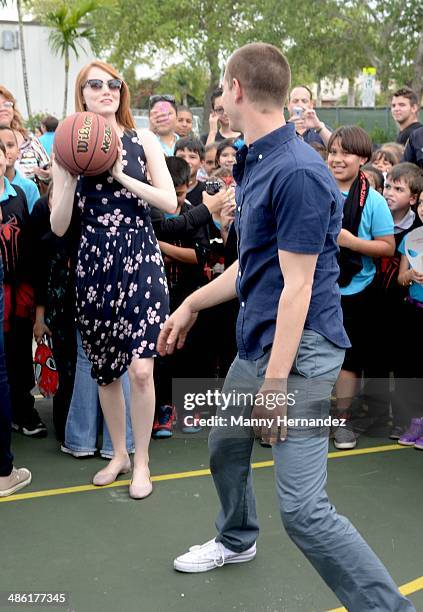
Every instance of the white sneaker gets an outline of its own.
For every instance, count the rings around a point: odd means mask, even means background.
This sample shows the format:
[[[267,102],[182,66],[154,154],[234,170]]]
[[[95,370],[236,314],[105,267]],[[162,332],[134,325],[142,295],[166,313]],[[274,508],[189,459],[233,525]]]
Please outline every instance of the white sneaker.
[[[238,553],[232,551],[226,548],[223,544],[213,539],[204,544],[190,547],[188,552],[178,557],[174,561],[174,569],[181,572],[194,573],[205,572],[222,566],[226,564],[247,562],[253,559],[256,555],[256,543],[245,551]]]

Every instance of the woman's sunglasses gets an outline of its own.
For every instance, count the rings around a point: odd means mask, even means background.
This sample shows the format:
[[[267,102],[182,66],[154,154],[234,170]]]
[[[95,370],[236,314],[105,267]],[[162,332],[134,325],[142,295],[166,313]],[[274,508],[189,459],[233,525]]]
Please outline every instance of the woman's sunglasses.
[[[114,78],[105,82],[101,79],[88,79],[85,83],[83,88],[88,85],[91,89],[96,90],[101,90],[106,82],[109,89],[113,91],[120,90],[122,86],[122,80]]]

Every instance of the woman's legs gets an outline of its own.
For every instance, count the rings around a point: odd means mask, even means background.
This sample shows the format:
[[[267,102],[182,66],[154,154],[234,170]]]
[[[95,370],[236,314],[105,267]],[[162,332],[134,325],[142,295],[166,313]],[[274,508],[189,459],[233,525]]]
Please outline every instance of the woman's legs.
[[[134,466],[133,476],[130,493],[134,497],[144,497],[151,492],[150,472],[148,467],[149,459],[149,445],[154,418],[155,404],[155,391],[153,375],[154,365],[154,358],[148,358],[140,359],[134,358],[128,370],[131,388],[131,416],[134,441],[135,445]]]
[[[94,476],[93,483],[97,485],[103,485],[112,483],[120,473],[127,473],[130,469],[130,462],[126,447],[126,438],[125,431],[126,427],[125,404],[121,381],[117,380],[108,385],[98,387],[99,396],[101,405],[113,445],[114,452],[114,456],[105,468],[101,470]]]
[[[149,494],[152,490],[148,465],[149,461],[148,451],[154,417],[155,401],[155,393],[153,376],[154,358],[147,359],[134,359],[128,369],[131,391],[131,417],[135,449],[133,478],[130,492],[133,497],[142,498]],[[117,380],[107,386],[99,386],[99,393],[100,401],[112,442],[114,451],[114,457],[105,468],[97,473],[93,480],[94,484],[102,485],[109,484],[114,481],[119,473],[126,473],[130,468],[130,462],[126,447],[125,428],[125,404],[121,381]]]

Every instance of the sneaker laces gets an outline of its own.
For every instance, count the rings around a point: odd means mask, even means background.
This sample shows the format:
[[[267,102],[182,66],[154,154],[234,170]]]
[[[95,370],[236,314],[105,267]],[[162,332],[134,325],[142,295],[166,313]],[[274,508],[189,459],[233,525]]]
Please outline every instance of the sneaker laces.
[[[222,567],[225,563],[225,548],[222,543],[215,541],[215,538],[203,544],[191,547],[189,551],[194,551],[202,558],[208,558],[212,557],[214,563],[216,567]]]
[[[170,406],[168,406],[162,410],[160,415],[158,421],[160,425],[164,425],[168,423],[169,422],[171,418],[173,413],[173,408]]]

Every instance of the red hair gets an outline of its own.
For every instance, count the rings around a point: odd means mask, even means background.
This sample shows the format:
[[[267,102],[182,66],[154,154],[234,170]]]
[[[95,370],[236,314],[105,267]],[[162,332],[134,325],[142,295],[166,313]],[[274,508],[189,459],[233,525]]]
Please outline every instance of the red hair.
[[[92,67],[96,67],[110,74],[112,78],[116,78],[122,80],[122,86],[120,92],[120,102],[119,107],[116,113],[116,120],[118,124],[129,130],[137,128],[136,127],[130,108],[130,96],[129,89],[122,77],[112,66],[99,60],[94,60],[82,68],[78,74],[76,79],[75,90],[75,108],[76,112],[82,112],[86,110],[82,92],[83,87],[87,80],[87,75]]]

